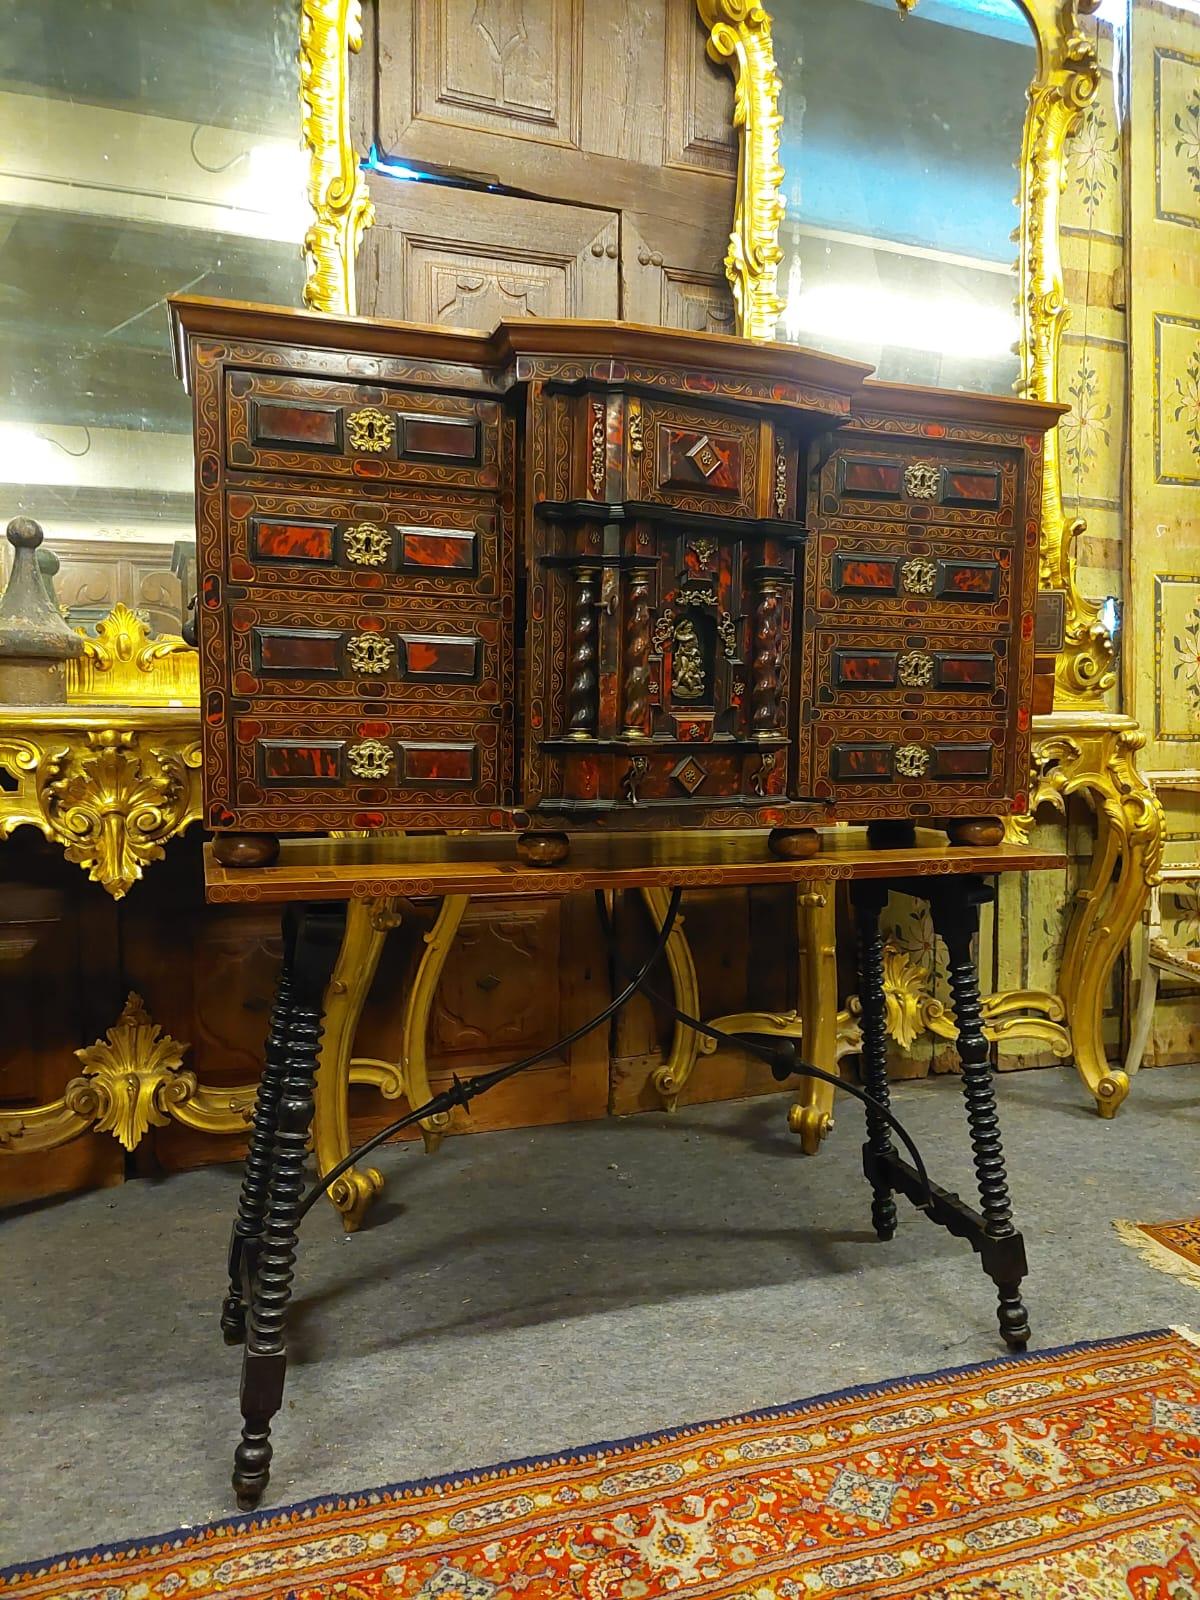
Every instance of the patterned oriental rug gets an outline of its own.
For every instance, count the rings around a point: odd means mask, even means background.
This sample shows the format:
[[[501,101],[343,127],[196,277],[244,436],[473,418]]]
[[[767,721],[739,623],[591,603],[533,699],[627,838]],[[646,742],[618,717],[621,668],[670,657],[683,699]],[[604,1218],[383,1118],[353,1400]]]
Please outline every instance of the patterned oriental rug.
[[[782,1600],[853,1596],[919,1600],[1179,1600],[1200,1595],[1200,1347],[1189,1334],[1163,1331],[915,1378],[653,1436],[371,1493],[313,1502],[0,1574],[2,1600],[415,1600],[653,1600],[661,1596]]]
[[[1200,1217],[1172,1222],[1150,1224],[1116,1219],[1114,1226],[1122,1240],[1136,1249],[1145,1261],[1159,1270],[1200,1287]]]

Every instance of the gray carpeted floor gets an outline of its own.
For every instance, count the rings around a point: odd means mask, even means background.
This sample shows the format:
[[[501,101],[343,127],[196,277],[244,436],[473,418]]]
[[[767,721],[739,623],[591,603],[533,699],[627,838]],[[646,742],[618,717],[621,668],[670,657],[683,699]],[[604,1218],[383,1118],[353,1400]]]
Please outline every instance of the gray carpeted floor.
[[[785,1130],[783,1098],[616,1121],[454,1140],[431,1160],[413,1146],[382,1152],[390,1188],[370,1230],[348,1240],[327,1211],[312,1214],[303,1239],[291,1370],[267,1505],[533,1455],[1001,1354],[990,1289],[968,1249],[904,1207],[899,1237],[883,1247],[867,1231],[868,1200],[859,1169],[860,1111],[848,1100],[822,1156],[806,1161]],[[227,1474],[237,1431],[237,1353],[222,1346],[217,1327],[224,1248],[239,1175],[226,1167],[90,1194],[7,1218],[0,1226],[3,1341],[0,1357],[0,1559],[11,1562],[209,1520],[233,1509]],[[1199,1212],[1200,1069],[1175,1068],[1143,1073],[1115,1123],[1101,1122],[1071,1070],[1004,1075],[1000,1092],[1017,1215],[1029,1242],[1035,1347],[1200,1320],[1200,1292],[1146,1266],[1110,1229],[1113,1216],[1166,1219]],[[899,1086],[895,1100],[939,1180],[973,1193],[958,1081],[946,1079]]]

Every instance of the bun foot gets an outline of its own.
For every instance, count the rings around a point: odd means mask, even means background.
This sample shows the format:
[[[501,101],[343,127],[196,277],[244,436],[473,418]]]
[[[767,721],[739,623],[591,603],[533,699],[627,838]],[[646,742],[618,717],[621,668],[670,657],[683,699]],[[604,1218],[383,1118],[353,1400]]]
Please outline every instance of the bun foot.
[[[1001,819],[993,817],[947,819],[943,824],[952,845],[961,846],[990,847],[1000,844],[1004,837],[1004,825]]]
[[[912,821],[905,819],[882,819],[869,823],[867,827],[868,846],[873,849],[897,849],[914,847],[916,839],[916,826]]]
[[[526,833],[518,838],[516,848],[517,858],[527,865],[548,867],[556,865],[567,858],[570,848],[570,842],[567,835],[560,833]]]
[[[785,828],[776,828],[771,831],[768,840],[768,850],[777,858],[785,860],[798,860],[807,859],[819,854],[821,846],[819,834],[812,828],[789,829]]]
[[[268,866],[274,864],[279,854],[280,842],[277,835],[268,833],[243,833],[231,832],[215,834],[213,844],[213,853],[217,861],[225,866],[235,868]]]

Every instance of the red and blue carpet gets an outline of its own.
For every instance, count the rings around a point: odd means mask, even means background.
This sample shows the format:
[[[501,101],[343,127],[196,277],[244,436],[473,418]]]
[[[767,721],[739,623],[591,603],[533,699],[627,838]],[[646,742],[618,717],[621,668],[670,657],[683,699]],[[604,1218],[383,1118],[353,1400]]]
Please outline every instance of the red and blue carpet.
[[[0,1573],[0,1600],[447,1600],[692,1600],[810,1600],[814,1597],[887,1597],[891,1600],[1187,1600],[1200,1594],[1200,1347],[1182,1334],[1162,1331],[869,1387],[761,1413],[380,1491],[337,1497]]]

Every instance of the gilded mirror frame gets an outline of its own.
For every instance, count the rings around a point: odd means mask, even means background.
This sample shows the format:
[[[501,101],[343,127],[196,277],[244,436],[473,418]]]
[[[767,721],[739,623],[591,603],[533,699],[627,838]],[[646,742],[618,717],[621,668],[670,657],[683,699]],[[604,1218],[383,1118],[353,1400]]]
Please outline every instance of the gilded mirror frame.
[[[1068,138],[1099,84],[1099,69],[1094,44],[1079,30],[1079,18],[1096,10],[1101,0],[1013,0],[1026,15],[1036,40],[1039,64],[1030,90],[1020,162],[1019,285],[1021,394],[1035,400],[1059,399],[1061,338],[1068,316],[1059,239],[1059,215]],[[729,67],[735,83],[734,122],[740,137],[735,213],[725,265],[735,304],[739,332],[748,337],[771,339],[784,303],[778,289],[779,233],[785,207],[779,149],[782,119],[769,11],[755,0],[696,0],[712,61]],[[1047,435],[1042,514],[1040,587],[1066,593],[1065,639],[1056,666],[1055,709],[1099,708],[1103,694],[1115,683],[1113,638],[1101,618],[1101,604],[1079,593],[1072,544],[1085,525],[1081,519],[1067,519],[1063,503],[1057,433]],[[896,0],[901,12],[911,11],[918,0]]]
[[[1068,314],[1059,241],[1059,216],[1068,138],[1100,83],[1095,46],[1079,29],[1079,18],[1095,11],[1101,0],[1013,0],[1024,11],[1036,39],[1038,66],[1029,94],[1020,164],[1019,284],[1021,393],[1035,400],[1056,400],[1060,390],[1060,345]],[[742,336],[771,339],[783,304],[778,287],[784,172],[779,159],[779,89],[769,11],[756,0],[696,0],[711,60],[730,69],[734,82],[734,124],[740,139],[735,211],[725,266]],[[362,48],[361,0],[302,0],[300,66],[303,140],[310,154],[309,197],[315,217],[306,237],[305,305],[327,312],[356,313],[354,256],[374,213],[351,136],[349,109],[349,54]],[[1101,603],[1080,594],[1072,545],[1085,524],[1064,511],[1057,434],[1047,436],[1043,497],[1040,585],[1066,594],[1065,640],[1056,667],[1055,709],[1100,709],[1104,693],[1115,683],[1113,638],[1101,618]],[[910,11],[920,0],[896,0],[900,11]]]

